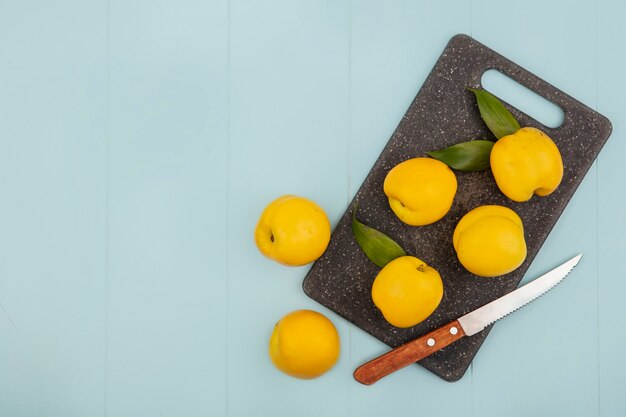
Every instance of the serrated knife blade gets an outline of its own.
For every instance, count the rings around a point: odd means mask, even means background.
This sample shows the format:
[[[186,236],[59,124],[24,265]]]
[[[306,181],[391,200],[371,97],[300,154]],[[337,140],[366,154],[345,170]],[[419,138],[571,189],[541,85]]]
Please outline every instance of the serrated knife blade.
[[[583,255],[581,253],[573,258],[529,283],[457,319],[466,336],[471,336],[481,331],[489,325],[520,308],[549,291],[566,277],[573,268],[577,265]]]
[[[507,294],[449,323],[368,362],[356,369],[353,376],[356,380],[366,385],[371,385],[380,379],[433,353],[464,337],[473,335],[481,331],[489,325],[529,303],[547,292],[563,280],[578,263],[582,257],[581,253],[543,275]]]

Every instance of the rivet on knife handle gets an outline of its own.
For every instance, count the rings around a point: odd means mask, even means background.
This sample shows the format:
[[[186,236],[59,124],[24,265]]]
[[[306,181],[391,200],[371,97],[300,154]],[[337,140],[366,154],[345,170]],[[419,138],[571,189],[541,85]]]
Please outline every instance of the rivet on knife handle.
[[[372,360],[357,368],[354,374],[354,378],[359,382],[366,385],[370,385],[376,382],[380,379],[398,370],[424,358],[465,336],[463,329],[457,320],[450,323],[392,350],[387,353]]]

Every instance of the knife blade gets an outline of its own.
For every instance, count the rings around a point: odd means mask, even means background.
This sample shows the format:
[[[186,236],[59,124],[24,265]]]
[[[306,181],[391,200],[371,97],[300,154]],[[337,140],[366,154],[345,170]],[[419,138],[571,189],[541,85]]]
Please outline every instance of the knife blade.
[[[362,384],[369,385],[394,372],[426,357],[464,337],[473,335],[481,331],[489,325],[531,302],[551,289],[564,279],[578,263],[582,257],[581,253],[557,267],[519,288],[457,319],[418,338],[394,349],[362,365],[356,369],[353,375],[356,380]]]

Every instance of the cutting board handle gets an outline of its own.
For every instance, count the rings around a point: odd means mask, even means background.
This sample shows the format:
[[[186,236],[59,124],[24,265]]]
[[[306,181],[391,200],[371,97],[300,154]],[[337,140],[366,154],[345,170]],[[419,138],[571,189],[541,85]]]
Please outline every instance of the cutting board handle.
[[[574,98],[509,59],[494,51],[489,49],[476,48],[479,45],[484,48],[484,46],[469,36],[464,34],[458,34],[450,40],[449,46],[475,52],[481,55],[477,62],[481,63],[473,68],[472,77],[475,83],[474,88],[483,88],[481,80],[484,73],[490,70],[496,70],[509,78],[562,109],[563,113],[563,123],[557,128],[551,128],[544,126],[545,130],[555,132],[562,128],[565,124],[569,124],[569,118],[581,107],[586,107],[590,111],[594,111],[576,100]],[[480,49],[479,53],[476,49]]]

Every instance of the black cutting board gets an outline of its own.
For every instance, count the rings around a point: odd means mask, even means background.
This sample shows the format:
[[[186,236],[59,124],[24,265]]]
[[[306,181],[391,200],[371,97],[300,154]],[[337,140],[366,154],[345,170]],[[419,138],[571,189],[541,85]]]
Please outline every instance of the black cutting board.
[[[451,39],[333,232],[329,246],[323,256],[313,264],[303,283],[304,293],[392,347],[398,346],[456,318],[516,288],[551,230],[611,133],[611,123],[605,117],[468,36],[459,34]],[[564,109],[564,122],[559,128],[551,129],[505,103],[522,126],[534,126],[546,132],[555,142],[561,151],[564,163],[564,175],[561,185],[552,195],[543,198],[535,196],[528,202],[517,203],[505,197],[497,187],[490,170],[471,173],[457,172],[458,190],[451,209],[443,219],[431,225],[419,227],[405,225],[392,213],[383,190],[383,181],[389,170],[402,161],[457,143],[476,138],[493,138],[480,117],[474,96],[467,88],[481,88],[481,77],[488,69],[496,69]],[[351,229],[352,208],[358,199],[358,219],[366,224],[382,231],[399,243],[409,255],[416,256],[439,271],[444,283],[444,294],[440,307],[426,320],[413,328],[401,329],[388,324],[371,300],[371,285],[380,269],[367,259],[354,239]],[[497,204],[510,207],[520,215],[524,223],[528,255],[521,267],[509,274],[495,278],[480,278],[466,271],[457,260],[452,243],[453,230],[461,217],[473,208],[485,204]],[[447,381],[456,381],[462,377],[489,332],[490,327],[477,335],[465,338],[417,363]]]

